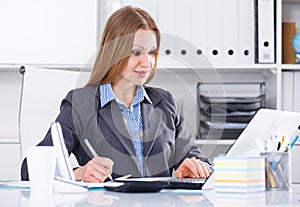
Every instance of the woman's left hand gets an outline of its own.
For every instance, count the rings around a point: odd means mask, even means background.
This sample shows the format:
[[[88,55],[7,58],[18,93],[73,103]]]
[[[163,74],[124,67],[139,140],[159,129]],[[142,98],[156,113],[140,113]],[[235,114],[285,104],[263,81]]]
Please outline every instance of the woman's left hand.
[[[207,178],[212,172],[208,166],[207,165],[207,164],[200,160],[193,157],[191,158],[186,158],[175,171],[175,176],[179,178]]]

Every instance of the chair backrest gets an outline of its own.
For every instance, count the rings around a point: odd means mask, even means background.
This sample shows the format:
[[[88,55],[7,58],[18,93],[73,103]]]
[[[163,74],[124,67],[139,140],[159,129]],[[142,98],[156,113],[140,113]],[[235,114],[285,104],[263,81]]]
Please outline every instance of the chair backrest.
[[[21,143],[21,154],[23,159],[26,155],[28,148],[35,145],[44,138],[52,123],[55,119],[59,112],[60,103],[70,90],[78,87],[82,87],[86,82],[90,72],[84,72],[67,70],[57,69],[51,69],[37,68],[29,66],[21,66],[20,72],[23,76],[22,91],[19,118],[19,131]]]

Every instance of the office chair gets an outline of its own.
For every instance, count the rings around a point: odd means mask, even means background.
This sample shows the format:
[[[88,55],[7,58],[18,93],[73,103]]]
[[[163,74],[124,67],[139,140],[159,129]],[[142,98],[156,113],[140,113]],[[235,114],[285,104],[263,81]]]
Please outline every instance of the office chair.
[[[39,68],[28,66],[21,66],[20,72],[23,76],[21,97],[19,115],[19,133],[21,145],[21,161],[26,157],[27,150],[31,147],[39,143],[45,136],[51,124],[55,119],[59,112],[60,103],[70,90],[78,87],[82,87],[87,81],[90,72],[70,71],[72,70],[52,69]],[[71,153],[70,160],[73,166],[79,165],[74,155]]]

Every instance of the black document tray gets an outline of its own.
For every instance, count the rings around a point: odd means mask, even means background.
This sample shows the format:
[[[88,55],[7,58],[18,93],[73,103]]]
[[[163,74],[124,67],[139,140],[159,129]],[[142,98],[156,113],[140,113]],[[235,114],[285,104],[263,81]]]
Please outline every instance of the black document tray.
[[[231,123],[225,122],[223,126],[222,124],[217,122],[201,121],[201,125],[199,129],[199,134],[201,138],[203,137],[211,139],[220,139],[218,138],[225,139],[233,139],[239,136],[244,129],[246,128],[247,124],[248,123]]]
[[[210,97],[202,95],[199,95],[199,101],[200,101],[204,104],[213,105],[218,104],[232,108],[235,108],[236,110],[245,111],[251,111],[260,109],[262,106],[261,102],[263,101],[264,97],[264,95],[260,95],[256,97]]]
[[[265,84],[261,82],[242,82],[208,83],[203,83],[199,82],[197,86],[197,100],[198,112],[197,116],[198,132],[198,138],[203,139],[236,139],[243,131],[259,109],[264,107],[265,97]]]
[[[205,120],[214,121],[218,121],[235,122],[239,122],[243,123],[248,122],[253,118],[256,112],[257,111],[246,111],[248,112],[240,111],[230,111],[227,109],[223,109],[223,112],[221,109],[225,107],[217,106],[213,106],[211,107],[206,108],[208,109],[201,108],[200,111],[203,116],[203,117]]]
[[[210,129],[223,130],[221,129],[235,130],[243,130],[245,127],[246,129],[247,123],[239,123],[219,122],[202,121],[201,120],[200,124],[206,128]]]

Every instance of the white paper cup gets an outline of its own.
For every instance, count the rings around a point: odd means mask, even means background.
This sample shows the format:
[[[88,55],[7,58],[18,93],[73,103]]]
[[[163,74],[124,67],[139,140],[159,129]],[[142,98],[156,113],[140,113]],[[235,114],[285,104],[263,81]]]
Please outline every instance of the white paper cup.
[[[52,146],[35,146],[37,147],[30,148],[28,152],[27,160],[28,166],[28,171],[31,190],[32,191],[52,191],[53,189],[53,185],[55,173],[56,161],[56,155],[55,148]]]

